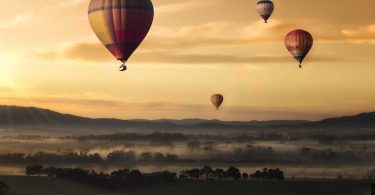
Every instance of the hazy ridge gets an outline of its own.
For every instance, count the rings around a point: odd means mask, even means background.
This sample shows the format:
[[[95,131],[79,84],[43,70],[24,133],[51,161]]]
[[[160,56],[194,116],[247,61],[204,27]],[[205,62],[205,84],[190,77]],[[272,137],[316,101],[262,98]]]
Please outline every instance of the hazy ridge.
[[[77,116],[69,114],[64,114],[47,109],[32,107],[6,106],[0,106],[0,127],[4,130],[35,129],[47,129],[52,130],[57,129],[61,130],[75,128],[73,129],[108,130],[125,130],[129,129],[150,130],[198,130],[202,129],[221,130],[250,130],[273,129],[312,129],[316,128],[345,129],[371,129],[375,128],[375,112],[358,114],[358,115],[326,119],[319,121],[289,120],[252,121],[225,121],[215,120],[193,119],[174,120],[172,119],[148,120],[125,120],[106,118],[90,118]]]

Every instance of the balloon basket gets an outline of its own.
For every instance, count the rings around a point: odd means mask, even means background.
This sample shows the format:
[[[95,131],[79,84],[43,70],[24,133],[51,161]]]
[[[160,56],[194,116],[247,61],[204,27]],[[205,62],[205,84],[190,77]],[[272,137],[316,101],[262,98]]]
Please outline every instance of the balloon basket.
[[[119,67],[119,71],[121,71],[122,72],[127,70],[127,66],[124,64],[123,64]]]

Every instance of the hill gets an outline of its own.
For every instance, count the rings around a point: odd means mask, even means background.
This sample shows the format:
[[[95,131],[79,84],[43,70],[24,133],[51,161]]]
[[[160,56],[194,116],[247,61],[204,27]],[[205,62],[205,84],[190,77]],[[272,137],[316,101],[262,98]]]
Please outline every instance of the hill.
[[[89,131],[94,130],[110,131],[133,130],[166,131],[189,130],[189,131],[204,130],[251,130],[274,129],[295,129],[328,128],[334,129],[341,128],[366,128],[375,128],[375,112],[358,114],[359,115],[331,118],[314,122],[309,121],[293,120],[250,121],[225,121],[215,120],[193,119],[174,120],[172,119],[148,120],[125,120],[105,118],[90,118],[77,116],[69,114],[65,114],[46,109],[31,107],[7,106],[0,106],[0,128],[3,130],[16,130],[25,129],[30,130],[34,129],[57,130],[81,130],[85,130]]]

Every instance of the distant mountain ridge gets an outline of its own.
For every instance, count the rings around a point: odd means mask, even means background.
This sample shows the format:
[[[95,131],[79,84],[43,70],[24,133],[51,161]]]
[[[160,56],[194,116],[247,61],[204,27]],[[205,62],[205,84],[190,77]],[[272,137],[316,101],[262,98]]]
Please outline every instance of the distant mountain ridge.
[[[237,129],[245,130],[258,129],[276,129],[280,128],[284,129],[317,128],[375,128],[375,112],[358,114],[359,115],[335,118],[331,118],[315,122],[300,120],[281,120],[259,121],[225,121],[215,120],[193,119],[174,120],[172,119],[148,120],[125,120],[105,118],[89,118],[77,116],[69,114],[64,114],[47,109],[32,107],[8,106],[0,106],[0,128],[5,129],[45,128],[52,129],[74,128],[79,129],[98,129],[117,130],[128,129],[163,130],[174,130],[179,129],[183,130],[216,129],[226,130]]]
[[[368,113],[363,113],[352,116],[346,116],[334,118],[330,118],[319,121],[309,124],[308,125],[308,126],[315,127],[344,127],[348,128],[352,127],[371,128],[375,127],[375,112],[370,112]]]

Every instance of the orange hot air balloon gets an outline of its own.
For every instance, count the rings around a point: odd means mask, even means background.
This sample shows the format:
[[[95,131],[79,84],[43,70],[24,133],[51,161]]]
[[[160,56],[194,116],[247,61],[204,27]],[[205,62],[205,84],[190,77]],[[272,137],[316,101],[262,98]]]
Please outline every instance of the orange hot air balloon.
[[[115,58],[123,63],[119,71],[124,71],[127,69],[125,64],[133,53],[143,41],[150,29],[152,25],[154,14],[154,9],[151,0],[91,0],[89,6],[88,12],[90,25],[99,39],[108,50],[112,53]]]
[[[214,105],[217,110],[219,110],[219,109],[222,104],[224,100],[224,99],[223,95],[219,94],[215,94],[211,96],[211,101],[213,105]]]
[[[312,35],[308,32],[304,30],[299,29],[297,30],[292,31],[286,36],[285,41],[285,43],[286,47],[293,56],[300,64],[300,68],[302,68],[302,63],[305,58],[311,49],[313,45],[313,39]]]

